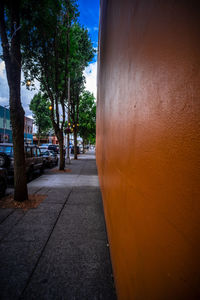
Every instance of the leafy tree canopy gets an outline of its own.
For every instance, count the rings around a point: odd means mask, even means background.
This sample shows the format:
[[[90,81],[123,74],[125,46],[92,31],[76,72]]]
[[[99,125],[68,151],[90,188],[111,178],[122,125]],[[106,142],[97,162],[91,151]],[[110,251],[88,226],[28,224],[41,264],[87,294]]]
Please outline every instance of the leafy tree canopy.
[[[96,104],[94,95],[88,91],[84,91],[81,96],[80,98],[79,113],[79,134],[83,139],[84,140],[93,144],[95,143],[96,133]]]
[[[50,113],[49,109],[50,103],[44,95],[42,95],[39,91],[39,93],[35,95],[31,101],[30,106],[30,108],[33,113],[34,122],[37,127],[37,133],[39,136],[47,134],[47,133],[52,127],[52,125],[50,117]]]
[[[68,96],[69,61],[70,47],[70,34],[71,28],[76,21],[78,13],[76,1],[70,0],[45,0],[49,3],[47,11],[39,12],[39,17],[36,17],[32,25],[28,28],[29,24],[27,24],[28,31],[26,35],[24,36],[27,41],[23,45],[29,45],[29,47],[23,47],[23,63],[25,78],[32,80],[37,79],[40,83],[41,89],[44,94],[47,95],[51,103],[52,108],[51,113],[51,119],[54,130],[59,142],[60,148],[60,170],[65,167],[64,158],[63,145],[64,141],[63,136],[63,132],[65,120],[65,108]]]
[[[92,43],[89,37],[88,30],[76,23],[75,22],[71,28],[70,35],[70,76],[71,78],[76,77],[80,75],[79,73],[82,73],[84,69],[92,59],[94,56],[95,51],[92,45]]]

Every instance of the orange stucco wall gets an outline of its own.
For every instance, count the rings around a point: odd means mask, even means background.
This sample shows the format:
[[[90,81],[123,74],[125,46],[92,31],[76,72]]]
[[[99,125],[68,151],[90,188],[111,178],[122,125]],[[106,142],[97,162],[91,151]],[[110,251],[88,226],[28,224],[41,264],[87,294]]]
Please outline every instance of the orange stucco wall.
[[[162,1],[154,0],[102,0],[99,41],[97,121],[97,163],[103,198],[113,266],[118,298],[126,300],[130,299],[155,300],[200,299],[200,14],[199,1],[169,0]]]

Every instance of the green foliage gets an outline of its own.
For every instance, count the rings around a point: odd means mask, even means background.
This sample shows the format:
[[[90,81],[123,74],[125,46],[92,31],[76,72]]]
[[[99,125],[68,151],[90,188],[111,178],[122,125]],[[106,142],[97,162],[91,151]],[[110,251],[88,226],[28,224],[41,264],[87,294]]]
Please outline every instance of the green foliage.
[[[84,69],[92,59],[95,52],[87,30],[76,21],[79,14],[76,0],[21,0],[20,3],[20,23],[22,64],[25,77],[25,82],[28,78],[33,83],[29,88],[33,88],[34,79],[37,79],[40,83],[41,90],[44,96],[49,99],[53,108],[51,114],[52,125],[60,143],[65,121],[65,108],[67,103],[70,113],[70,117],[73,123],[79,123],[79,112],[80,96],[84,89],[85,79],[83,75]],[[68,99],[68,80],[70,77],[70,99]]]
[[[49,109],[50,103],[45,96],[40,93],[39,93],[35,95],[31,101],[30,106],[29,106],[31,110],[33,113],[34,122],[37,127],[37,132],[38,136],[45,135],[49,132],[48,131],[52,128],[52,125],[50,117],[50,111]]]
[[[26,79],[37,79],[40,83],[41,89],[49,98],[53,107],[52,116],[53,125],[56,132],[63,129],[64,122],[61,125],[58,105],[60,104],[62,108],[62,115],[65,116],[65,105],[68,99],[68,79],[70,75],[71,87],[71,97],[70,102],[71,112],[76,113],[71,117],[77,120],[79,100],[78,98],[83,89],[84,80],[83,73],[84,69],[94,56],[94,50],[87,30],[80,26],[77,22],[77,18],[78,14],[76,1],[69,0],[67,1],[62,0],[58,1],[50,0],[46,0],[47,6],[41,5],[39,11],[34,16],[31,22],[24,23],[26,30],[24,37],[23,58],[23,68]],[[27,6],[26,15],[30,10],[34,10],[35,4],[31,9],[27,2]]]
[[[25,74],[25,78],[32,80],[37,79],[41,84],[43,91],[47,90],[47,84],[51,92],[58,97],[63,97],[63,91],[65,91],[65,98],[67,98],[67,79],[70,73],[70,78],[75,78],[81,74],[93,57],[95,52],[88,34],[88,31],[77,23],[77,19],[78,13],[76,1],[72,0],[67,1],[63,0],[58,1],[52,0],[40,1],[24,1],[25,3],[23,10],[24,17],[23,22],[23,30],[22,39],[23,49],[22,53],[23,61],[23,70]]]
[[[85,77],[83,76],[83,72],[85,68],[92,59],[95,52],[88,34],[88,31],[79,25],[80,24],[74,23],[71,29],[70,36],[70,61],[69,59],[70,67],[70,78],[71,82],[70,93],[71,97],[70,98],[70,118],[73,124],[79,123],[79,116],[80,96],[84,89]],[[78,129],[75,125],[74,132],[74,138],[76,139]]]
[[[96,107],[95,98],[93,94],[88,91],[84,91],[86,92],[83,92],[80,98],[79,115],[79,134],[83,139],[84,140],[93,144],[95,143],[96,133]]]
[[[77,14],[76,5],[73,5],[74,1],[69,1],[67,6],[66,1],[62,1],[48,0],[49,1],[42,1],[39,5],[40,9],[30,23],[24,24],[26,29],[26,34],[24,35],[23,62],[25,77],[33,80],[36,78],[41,84],[43,91],[49,92],[58,99],[63,95],[63,90],[66,91],[68,68],[68,37],[69,23],[76,19]],[[43,4],[46,2],[48,3],[47,7]]]
[[[79,23],[74,23],[72,27],[71,26],[70,37],[70,62],[69,60],[70,66],[70,77],[73,78],[79,76],[81,72],[82,73],[84,69],[92,59],[94,55],[95,51],[92,45],[92,43],[90,39],[88,34],[88,30],[78,24]]]

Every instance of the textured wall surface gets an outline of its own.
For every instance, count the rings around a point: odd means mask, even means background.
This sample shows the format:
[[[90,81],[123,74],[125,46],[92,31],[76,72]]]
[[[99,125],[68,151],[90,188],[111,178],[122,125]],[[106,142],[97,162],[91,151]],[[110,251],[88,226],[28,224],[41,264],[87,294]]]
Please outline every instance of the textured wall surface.
[[[115,279],[119,299],[140,299],[144,300],[153,299],[200,299],[200,12],[198,1],[159,0],[102,0],[101,5],[99,62],[98,71],[97,136],[97,163],[103,197]]]

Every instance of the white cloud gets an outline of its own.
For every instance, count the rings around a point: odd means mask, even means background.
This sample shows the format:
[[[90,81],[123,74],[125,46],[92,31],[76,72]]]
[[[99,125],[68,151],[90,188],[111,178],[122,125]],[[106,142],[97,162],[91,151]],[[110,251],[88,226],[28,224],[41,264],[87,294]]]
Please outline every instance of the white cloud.
[[[93,93],[96,98],[97,92],[97,62],[93,62],[95,63],[91,63],[86,69],[85,68],[84,75],[86,79],[86,90],[87,90]]]
[[[1,97],[0,95],[0,105],[3,106],[9,105],[8,104],[8,98],[4,97]]]
[[[33,116],[31,115],[27,115],[28,118],[33,119]]]
[[[5,64],[4,61],[0,61],[0,105],[5,106],[6,104],[7,106],[9,102],[9,98],[8,96],[9,92],[7,80],[5,68]]]
[[[100,29],[97,27],[92,27],[94,28],[88,27],[87,28],[88,32],[91,33],[93,31],[98,31]]]
[[[0,105],[4,106],[9,104],[9,90],[6,73],[5,69],[5,65],[4,61],[0,61]],[[29,108],[29,106],[30,102],[34,95],[34,94],[38,92],[37,90],[33,91],[29,91],[25,86],[21,86],[21,99],[22,105],[25,111],[25,115],[28,116],[32,116],[32,114]],[[24,77],[22,72],[22,80],[24,80]]]
[[[5,65],[4,61],[1,61],[0,64],[0,77],[3,78],[4,78],[5,72]]]
[[[86,69],[85,68],[84,75],[86,79],[86,90],[87,90],[93,93],[96,98],[97,90],[97,62],[93,62],[95,63],[91,63]],[[9,104],[9,91],[6,74],[5,69],[5,65],[3,61],[0,61],[0,105],[4,106]],[[30,111],[29,106],[30,102],[33,97],[38,91],[39,90],[30,91],[24,86],[21,86],[21,99],[22,105],[25,111],[25,115],[30,117],[31,115],[32,117],[32,112]],[[36,87],[39,89],[39,84],[40,83],[36,82]],[[22,80],[24,79],[22,73]]]

